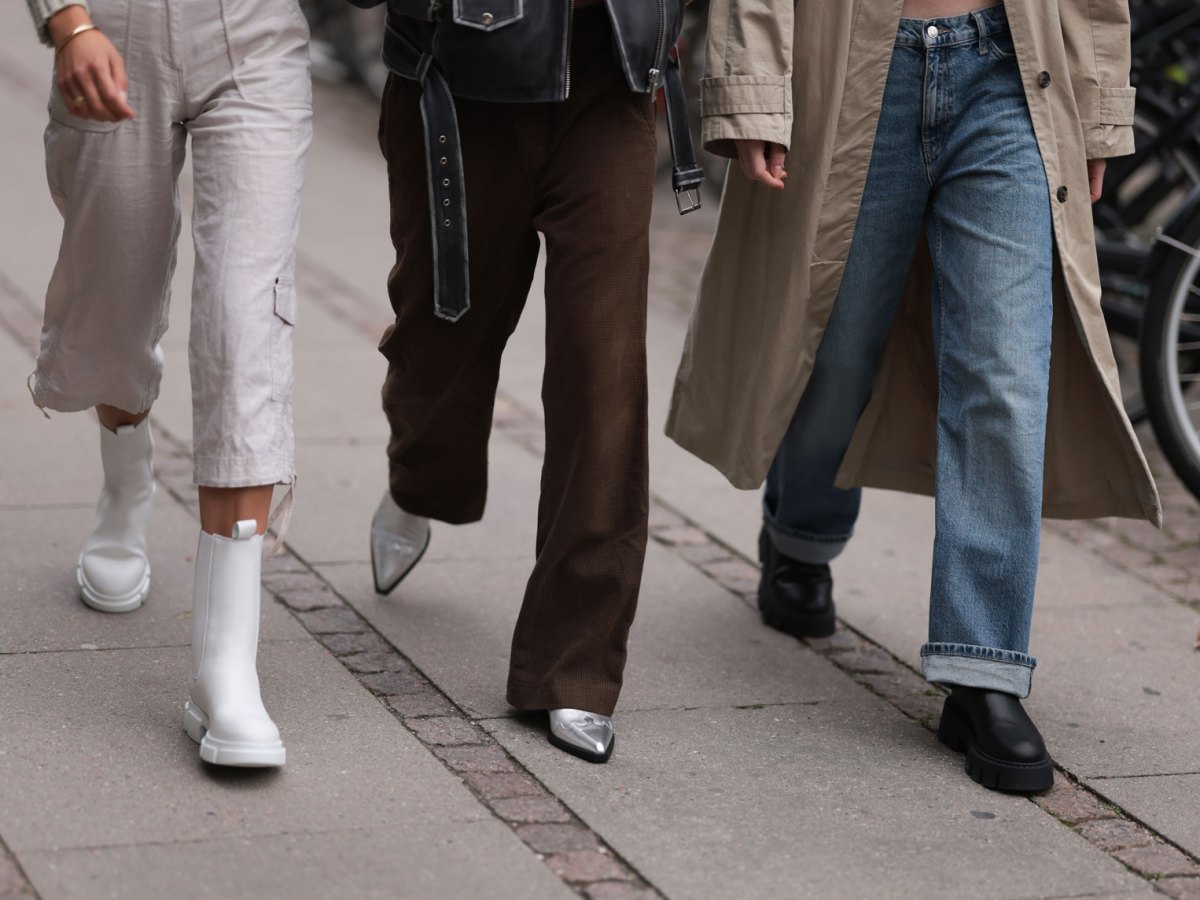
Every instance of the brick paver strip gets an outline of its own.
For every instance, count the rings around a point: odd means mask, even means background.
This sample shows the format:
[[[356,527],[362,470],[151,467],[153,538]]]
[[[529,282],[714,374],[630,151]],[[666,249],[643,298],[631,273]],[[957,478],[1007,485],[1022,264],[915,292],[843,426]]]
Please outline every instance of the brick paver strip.
[[[604,880],[627,880],[627,871],[621,865],[606,854],[598,851],[573,851],[551,855],[546,860],[551,869],[565,881],[572,883],[586,883]]]
[[[537,852],[547,854],[588,851],[597,853],[600,847],[596,842],[594,834],[587,829],[573,824],[533,824],[520,827],[517,833],[525,843]]]
[[[1154,843],[1153,835],[1133,822],[1118,818],[1091,820],[1077,826],[1077,831],[1089,841],[1104,850],[1110,852],[1131,848],[1149,846]]]
[[[1126,848],[1114,851],[1112,855],[1124,863],[1135,872],[1145,877],[1154,879],[1166,876],[1200,876],[1200,866],[1176,847],[1160,843],[1155,843],[1149,846]]]
[[[4,843],[0,840],[0,900],[28,900],[39,896],[18,863]]]
[[[1160,892],[1176,900],[1200,900],[1200,878],[1177,878],[1172,877],[1160,879],[1155,885],[1156,889]]]
[[[1046,811],[1067,825],[1072,826],[1095,820],[1116,818],[1117,814],[1113,808],[1103,803],[1092,793],[1082,790],[1074,782],[1058,778],[1051,790],[1035,797],[1034,801]]]
[[[647,888],[626,882],[599,882],[585,889],[584,893],[588,900],[650,900],[658,895]]]

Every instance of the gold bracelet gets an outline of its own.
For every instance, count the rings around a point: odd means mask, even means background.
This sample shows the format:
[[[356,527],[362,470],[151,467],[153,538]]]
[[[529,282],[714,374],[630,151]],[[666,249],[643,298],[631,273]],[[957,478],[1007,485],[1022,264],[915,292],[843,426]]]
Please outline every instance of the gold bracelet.
[[[54,58],[57,59],[65,47],[74,39],[81,34],[93,30],[99,30],[98,26],[92,23],[86,23],[78,26],[55,48]]]

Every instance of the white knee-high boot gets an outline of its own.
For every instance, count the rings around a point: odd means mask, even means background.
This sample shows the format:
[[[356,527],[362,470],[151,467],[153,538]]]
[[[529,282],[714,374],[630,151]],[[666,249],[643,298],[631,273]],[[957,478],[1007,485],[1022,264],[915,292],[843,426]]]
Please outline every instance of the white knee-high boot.
[[[260,588],[263,539],[254,520],[238,521],[231,539],[201,532],[196,560],[190,698],[185,706],[184,727],[189,736],[200,744],[200,757],[211,764],[252,767],[283,766],[286,752],[277,729],[262,703],[256,667],[260,614]]]
[[[150,568],[146,552],[146,534],[153,507],[153,444],[148,419],[135,426],[121,426],[115,432],[101,425],[101,450],[104,484],[98,505],[96,526],[85,544],[77,565],[77,581],[83,602],[94,609],[115,613],[132,611],[141,605],[149,592]]]

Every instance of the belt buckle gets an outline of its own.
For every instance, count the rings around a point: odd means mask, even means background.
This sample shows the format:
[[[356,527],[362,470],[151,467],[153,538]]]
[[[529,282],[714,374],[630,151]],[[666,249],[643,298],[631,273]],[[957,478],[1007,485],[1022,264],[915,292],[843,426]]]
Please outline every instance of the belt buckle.
[[[675,197],[679,214],[684,215],[693,212],[702,208],[702,200],[699,186],[681,188],[675,191]]]

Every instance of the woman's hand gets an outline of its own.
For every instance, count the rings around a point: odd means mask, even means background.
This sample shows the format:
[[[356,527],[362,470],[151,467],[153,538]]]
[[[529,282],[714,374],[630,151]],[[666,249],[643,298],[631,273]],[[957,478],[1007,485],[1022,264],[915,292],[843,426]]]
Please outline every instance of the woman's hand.
[[[1103,185],[1107,162],[1105,159],[1097,159],[1093,160],[1088,160],[1087,164],[1089,180],[1090,196],[1091,202],[1095,203],[1101,198],[1103,190]]]
[[[128,85],[123,59],[108,38],[98,30],[89,30],[69,38],[76,27],[90,22],[85,8],[70,5],[49,19],[48,28],[55,47],[63,47],[56,57],[56,78],[59,91],[72,113],[81,117],[106,122],[120,121],[133,118],[135,114],[127,102],[126,93]]]
[[[758,182],[777,190],[784,190],[787,174],[784,166],[786,153],[785,149],[779,144],[755,140],[736,140],[735,143],[743,173],[752,181]]]

